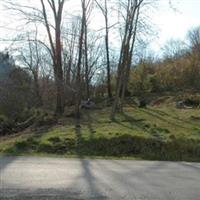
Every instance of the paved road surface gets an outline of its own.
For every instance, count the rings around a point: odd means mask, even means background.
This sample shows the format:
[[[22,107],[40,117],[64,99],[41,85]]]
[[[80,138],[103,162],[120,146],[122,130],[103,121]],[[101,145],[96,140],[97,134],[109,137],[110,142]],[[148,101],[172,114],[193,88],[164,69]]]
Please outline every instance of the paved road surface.
[[[121,200],[200,200],[200,164],[196,163],[174,162],[155,162],[141,161],[89,160],[69,159],[45,158],[5,157],[0,159],[0,200],[23,200],[27,199],[44,200],[102,200],[106,199]]]

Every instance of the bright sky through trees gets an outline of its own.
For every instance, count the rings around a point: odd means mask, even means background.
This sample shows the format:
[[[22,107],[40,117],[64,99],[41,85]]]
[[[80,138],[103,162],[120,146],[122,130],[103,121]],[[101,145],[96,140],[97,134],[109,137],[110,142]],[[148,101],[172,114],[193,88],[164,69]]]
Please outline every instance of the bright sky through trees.
[[[172,38],[184,40],[188,30],[196,26],[200,25],[200,11],[199,13],[200,5],[200,0],[160,0],[159,4],[155,10],[149,14],[153,25],[155,25],[155,29],[158,33],[156,39],[155,37],[151,44],[151,48],[155,51],[158,52],[163,45],[166,41]],[[8,12],[4,10],[2,5],[3,0],[0,0],[0,39],[4,39],[13,33],[12,29],[14,29],[20,22],[16,20],[15,16],[9,16]],[[67,1],[65,6],[68,14],[74,13],[80,9],[80,0],[72,1]],[[103,21],[102,17],[100,13],[93,13],[92,21],[91,25],[96,29],[102,27]],[[30,0],[24,0],[25,2],[29,1],[30,5],[34,3],[40,5],[39,0],[34,1]],[[3,50],[7,44],[1,41],[0,50]]]

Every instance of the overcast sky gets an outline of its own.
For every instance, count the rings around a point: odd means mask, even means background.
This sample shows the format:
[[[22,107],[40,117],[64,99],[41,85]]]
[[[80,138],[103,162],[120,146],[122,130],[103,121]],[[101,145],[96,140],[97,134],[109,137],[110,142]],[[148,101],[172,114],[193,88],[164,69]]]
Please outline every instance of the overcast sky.
[[[165,42],[171,38],[179,39],[184,40],[186,35],[187,31],[193,27],[200,25],[200,0],[172,0],[172,7],[175,9],[170,8],[169,0],[160,0],[160,3],[156,10],[153,13],[149,13],[150,18],[155,26],[158,32],[158,36],[152,42],[151,46],[155,51],[159,51],[159,49],[163,46]],[[5,25],[10,24],[9,28],[13,27],[20,22],[15,19],[12,15],[11,18],[5,11],[0,13],[0,38],[6,38],[12,30],[5,29]],[[67,1],[66,8],[74,11],[80,8],[79,4],[81,0],[74,0],[72,1]],[[92,26],[95,28],[102,25],[102,19],[100,15],[93,13],[93,20]],[[39,0],[20,0],[23,1],[30,2],[30,4],[34,2],[39,4]],[[4,49],[6,44],[1,42],[0,46],[0,50]],[[2,8],[2,0],[0,0],[0,11]]]

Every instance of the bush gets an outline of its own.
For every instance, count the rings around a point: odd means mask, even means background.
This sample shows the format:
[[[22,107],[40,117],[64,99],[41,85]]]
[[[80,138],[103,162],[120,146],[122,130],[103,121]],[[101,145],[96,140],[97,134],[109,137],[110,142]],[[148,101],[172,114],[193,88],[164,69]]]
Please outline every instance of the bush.
[[[52,153],[53,151],[53,145],[50,143],[43,143],[39,144],[38,148],[38,152]]]
[[[172,137],[167,141],[160,140],[155,138],[148,138],[136,136],[124,135],[124,136],[109,138],[111,139],[105,138],[100,138],[89,140],[83,140],[79,147],[79,151],[82,155],[103,156],[110,156],[125,157],[132,156],[139,157],[144,159],[153,160],[187,160],[189,161],[200,160],[200,141],[186,140],[178,138]]]
[[[48,142],[43,143],[39,144],[38,151],[38,152],[47,153],[63,154],[68,152],[69,151],[73,151],[75,148],[75,141],[74,139],[66,138],[62,138],[62,139],[58,137],[52,137],[48,139]]]
[[[4,124],[8,122],[8,118],[6,116],[2,115],[0,115],[0,124]]]
[[[49,126],[53,125],[57,123],[57,118],[52,114],[47,112],[40,109],[36,109],[38,110],[34,110],[35,114],[35,119],[36,117],[35,121],[37,122],[35,122],[36,126]]]
[[[179,96],[178,99],[179,101],[183,101],[183,102],[186,106],[193,107],[199,107],[200,105],[200,95],[196,94],[190,95],[192,94],[186,94],[183,96]]]
[[[2,115],[0,115],[0,136],[3,135],[5,135],[11,133],[14,127],[14,123],[13,121],[8,119],[6,116]]]
[[[192,96],[190,97],[185,99],[184,102],[187,106],[189,106],[198,107],[200,104],[200,98],[199,98]]]
[[[17,142],[15,145],[16,150],[19,151],[24,151],[28,149],[29,147],[29,145],[27,141],[19,141],[21,142]]]
[[[1,98],[0,99],[0,113],[13,120],[16,121],[21,118],[21,116],[25,109],[31,106],[31,102],[33,98],[31,91],[31,78],[29,74],[23,69],[18,68],[14,68],[9,74],[7,78],[3,80],[0,81],[0,88],[1,86],[0,94]]]

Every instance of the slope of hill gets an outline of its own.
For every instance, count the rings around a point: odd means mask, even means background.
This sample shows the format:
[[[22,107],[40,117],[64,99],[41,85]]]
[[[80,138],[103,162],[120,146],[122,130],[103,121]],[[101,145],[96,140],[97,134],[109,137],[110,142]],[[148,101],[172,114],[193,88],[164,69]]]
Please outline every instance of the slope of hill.
[[[177,160],[200,161],[200,109],[177,109],[173,103],[151,106],[141,109],[134,105],[126,105],[123,114],[118,114],[115,120],[110,120],[109,115],[109,108],[93,111],[84,110],[81,120],[77,121],[72,118],[66,117],[59,120],[58,124],[52,127],[43,127],[33,130],[29,129],[23,132],[12,136],[2,137],[0,143],[0,150],[1,154],[16,155],[51,155],[85,157],[83,156],[96,157],[125,157],[142,159],[165,160]]]

